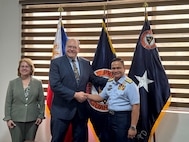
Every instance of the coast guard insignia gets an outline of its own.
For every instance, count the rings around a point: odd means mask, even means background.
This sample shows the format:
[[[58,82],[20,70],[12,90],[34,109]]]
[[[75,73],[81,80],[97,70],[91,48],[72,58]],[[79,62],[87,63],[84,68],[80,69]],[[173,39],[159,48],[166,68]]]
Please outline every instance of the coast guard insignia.
[[[100,112],[107,112],[108,110],[108,108],[107,101],[105,100],[101,102],[97,102],[89,100],[88,101],[89,103],[92,108]],[[98,76],[100,76],[106,78],[110,78],[109,81],[111,81],[114,79],[110,79],[113,77],[112,74],[111,70],[107,69],[98,69],[100,70],[96,70],[94,73]],[[88,84],[87,87],[87,88],[86,92],[92,94],[98,94],[103,90],[98,89],[100,88],[96,89],[92,84]],[[112,88],[110,85],[109,88]]]
[[[154,40],[152,30],[146,30],[146,32],[145,30],[141,36],[141,40],[140,41],[143,47],[147,49],[152,49],[156,48],[155,39]]]

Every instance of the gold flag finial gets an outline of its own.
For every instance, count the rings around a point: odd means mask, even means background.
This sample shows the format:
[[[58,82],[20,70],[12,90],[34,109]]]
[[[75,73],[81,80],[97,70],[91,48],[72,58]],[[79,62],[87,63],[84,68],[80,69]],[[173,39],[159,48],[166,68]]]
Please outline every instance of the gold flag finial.
[[[146,2],[145,1],[143,5],[145,8],[148,7],[148,3]]]
[[[59,13],[60,11],[60,18],[61,16],[61,12],[63,12],[65,10],[61,7],[59,7],[58,10]]]

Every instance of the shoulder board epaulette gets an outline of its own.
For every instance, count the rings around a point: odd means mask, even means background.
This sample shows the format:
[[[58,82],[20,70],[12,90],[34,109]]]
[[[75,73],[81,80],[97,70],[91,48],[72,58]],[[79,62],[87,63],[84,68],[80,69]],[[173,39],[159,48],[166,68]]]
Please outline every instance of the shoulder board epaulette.
[[[113,78],[109,78],[108,82],[114,81],[113,80]]]
[[[129,83],[132,83],[133,81],[133,80],[127,77],[125,81]]]

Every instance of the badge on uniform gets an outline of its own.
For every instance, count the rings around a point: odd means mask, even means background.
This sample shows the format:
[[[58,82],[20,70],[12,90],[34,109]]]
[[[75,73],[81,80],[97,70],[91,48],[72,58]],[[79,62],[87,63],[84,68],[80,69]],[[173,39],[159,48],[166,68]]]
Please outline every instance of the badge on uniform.
[[[109,85],[108,89],[106,90],[110,91],[112,89],[112,85]]]
[[[119,84],[118,89],[119,90],[124,90],[125,89],[125,85],[121,84]]]

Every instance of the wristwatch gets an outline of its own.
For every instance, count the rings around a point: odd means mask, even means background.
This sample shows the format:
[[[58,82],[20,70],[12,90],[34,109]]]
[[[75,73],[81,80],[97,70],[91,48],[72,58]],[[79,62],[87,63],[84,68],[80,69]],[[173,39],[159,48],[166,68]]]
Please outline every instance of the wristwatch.
[[[130,129],[131,129],[135,131],[136,130],[136,126],[132,125],[131,124]]]

